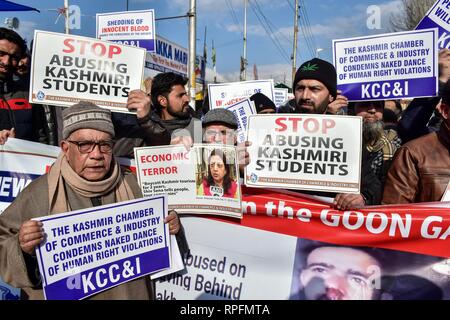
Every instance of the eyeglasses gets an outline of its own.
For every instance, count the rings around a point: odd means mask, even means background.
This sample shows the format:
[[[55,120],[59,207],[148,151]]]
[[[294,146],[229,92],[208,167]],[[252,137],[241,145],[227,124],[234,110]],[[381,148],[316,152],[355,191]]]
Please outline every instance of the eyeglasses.
[[[231,129],[221,130],[217,130],[209,129],[205,131],[205,136],[208,137],[215,137],[219,135],[219,137],[225,136],[228,138],[233,138],[235,135],[235,130]]]
[[[101,152],[104,153],[110,153],[112,150],[114,143],[115,142],[111,140],[97,141],[79,141],[67,140],[67,141],[76,145],[80,153],[85,154],[89,153],[93,151],[96,145],[98,145]]]

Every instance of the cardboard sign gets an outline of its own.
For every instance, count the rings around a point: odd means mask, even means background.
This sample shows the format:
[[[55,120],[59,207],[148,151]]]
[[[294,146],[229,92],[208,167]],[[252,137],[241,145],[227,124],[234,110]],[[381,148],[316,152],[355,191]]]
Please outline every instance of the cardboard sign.
[[[238,122],[238,127],[236,131],[237,135],[237,143],[245,142],[247,125],[249,116],[256,114],[256,109],[255,111],[254,103],[248,99],[245,99],[227,108],[229,110],[233,112]]]
[[[273,80],[255,80],[253,81],[235,82],[231,83],[213,84],[208,84],[210,107],[211,109],[227,107],[232,105],[259,92],[265,95],[273,101],[274,99],[274,95]]]
[[[155,51],[155,24],[154,9],[146,10],[108,13],[96,14],[96,35],[98,39],[144,48],[149,52]]]
[[[235,148],[229,146],[209,144],[206,145],[194,145],[188,153],[183,145],[135,148],[135,157],[138,180],[144,196],[156,196],[162,194],[168,194],[169,209],[174,209],[180,214],[186,213],[197,214],[214,214],[242,218],[241,205],[241,195],[238,177],[239,173],[237,165]]]
[[[31,71],[30,101],[34,103],[64,106],[70,106],[77,103],[81,100],[91,102],[101,107],[121,112],[127,112],[126,103],[130,91],[141,87],[145,50],[137,47],[127,46],[85,37],[47,32],[35,30],[35,35]]]
[[[277,107],[281,106],[282,104],[288,100],[288,89],[286,88],[274,88],[274,99],[273,101]]]
[[[450,0],[437,0],[424,17],[419,23],[415,29],[418,30],[436,28],[438,28],[438,37],[437,46],[439,49],[450,48]]]
[[[429,30],[411,31],[362,37],[347,39],[333,40],[333,59],[338,78],[337,82],[339,91],[351,101],[396,99],[435,96],[438,94],[438,53],[436,45],[437,37],[437,29],[427,29]]]
[[[247,140],[252,142],[251,146],[247,148],[251,161],[246,167],[245,182],[246,186],[257,187],[271,187],[346,193],[359,193],[360,189],[362,118],[353,116],[317,115],[281,115],[254,115],[249,117],[248,124]]]
[[[168,224],[164,224],[163,220],[167,215],[167,199],[164,195],[151,198],[139,199],[43,217],[35,219],[42,222],[46,240],[35,250],[43,283],[44,294],[46,299],[70,300],[81,299],[129,281],[170,267],[170,246]]]

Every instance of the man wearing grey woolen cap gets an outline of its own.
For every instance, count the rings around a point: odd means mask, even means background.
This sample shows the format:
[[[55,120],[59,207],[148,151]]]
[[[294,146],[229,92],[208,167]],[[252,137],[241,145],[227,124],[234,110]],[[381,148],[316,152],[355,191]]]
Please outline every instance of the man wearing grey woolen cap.
[[[238,122],[233,112],[223,108],[209,110],[202,119],[203,137],[203,143],[214,144],[234,145],[237,146],[237,152],[240,171],[243,172],[244,167],[250,162],[249,154],[245,148],[251,145],[251,143],[247,141],[237,144],[237,136]],[[193,144],[192,139],[188,136],[183,136],[172,139],[171,144],[184,144],[188,150]]]
[[[34,249],[46,241],[45,233],[51,231],[42,229],[42,223],[32,219],[38,217],[77,210],[134,199],[143,197],[135,175],[122,170],[112,153],[114,132],[110,111],[99,107],[89,102],[80,102],[62,111],[63,123],[63,137],[60,154],[48,173],[38,178],[26,187],[0,217],[0,277],[9,284],[22,289],[22,298],[31,299],[44,299],[41,279]],[[147,275],[116,286],[89,297],[89,299],[154,299],[154,284]],[[164,221],[169,224],[169,232],[185,239],[177,214],[172,211]]]

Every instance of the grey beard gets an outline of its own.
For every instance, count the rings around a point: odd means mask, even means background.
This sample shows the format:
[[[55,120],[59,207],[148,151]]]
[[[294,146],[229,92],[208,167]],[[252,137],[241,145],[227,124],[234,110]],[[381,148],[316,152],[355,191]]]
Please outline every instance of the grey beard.
[[[384,125],[383,121],[379,120],[380,121],[372,122],[364,122],[363,125],[363,139],[366,144],[371,144],[377,141],[382,135],[384,129]]]

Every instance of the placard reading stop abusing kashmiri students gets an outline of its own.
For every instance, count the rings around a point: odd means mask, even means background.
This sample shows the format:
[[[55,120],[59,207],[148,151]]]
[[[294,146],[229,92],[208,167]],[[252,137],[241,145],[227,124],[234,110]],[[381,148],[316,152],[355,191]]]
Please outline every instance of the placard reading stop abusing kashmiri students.
[[[438,96],[438,68],[437,29],[426,29],[428,30],[411,31],[362,37],[347,39],[333,40],[333,59],[337,72],[338,79],[337,84],[343,95],[352,101],[396,99],[434,96]]]
[[[122,44],[140,47],[145,49],[149,52],[155,52],[155,26],[154,9],[144,10],[96,14],[96,34],[98,39],[115,42]]]
[[[436,28],[438,28],[438,38],[437,45],[439,49],[450,48],[450,0],[437,0],[434,4],[419,23],[415,29],[418,30]]]
[[[43,283],[44,294],[46,299],[71,300],[82,299],[120,284],[171,267],[168,224],[164,224],[163,220],[167,215],[167,199],[164,195],[151,198],[139,199],[43,217],[35,219],[41,221],[46,235],[45,241],[35,250]]]
[[[225,108],[233,112],[236,118],[238,125],[236,132],[237,136],[237,142],[240,143],[245,141],[246,133],[248,118],[249,116],[257,113],[253,102],[248,99],[244,99],[237,103]]]
[[[231,146],[208,144],[195,144],[188,152],[183,145],[134,148],[138,181],[141,187],[144,196],[155,196],[164,194],[168,196],[169,210],[175,210],[180,214],[213,214],[241,218],[241,192],[238,177],[239,173],[237,165],[235,148]]]
[[[256,93],[261,93],[265,95],[273,101],[274,100],[273,85],[273,79],[268,80],[259,80],[238,82],[215,84],[208,84],[209,100],[211,109],[228,107],[242,100],[251,96]]]
[[[359,193],[360,189],[362,122],[362,118],[353,116],[319,115],[253,115],[248,118],[247,141],[251,141],[252,145],[247,148],[251,162],[246,166],[245,179],[245,185],[252,187],[268,187],[323,191],[343,193]]]
[[[112,43],[91,38],[41,31],[35,31],[34,44],[31,73],[30,101],[34,103],[64,106],[70,106],[82,100],[92,102],[99,106],[120,112],[128,112],[126,106],[128,95],[130,91],[141,87],[144,65],[145,49]]]

